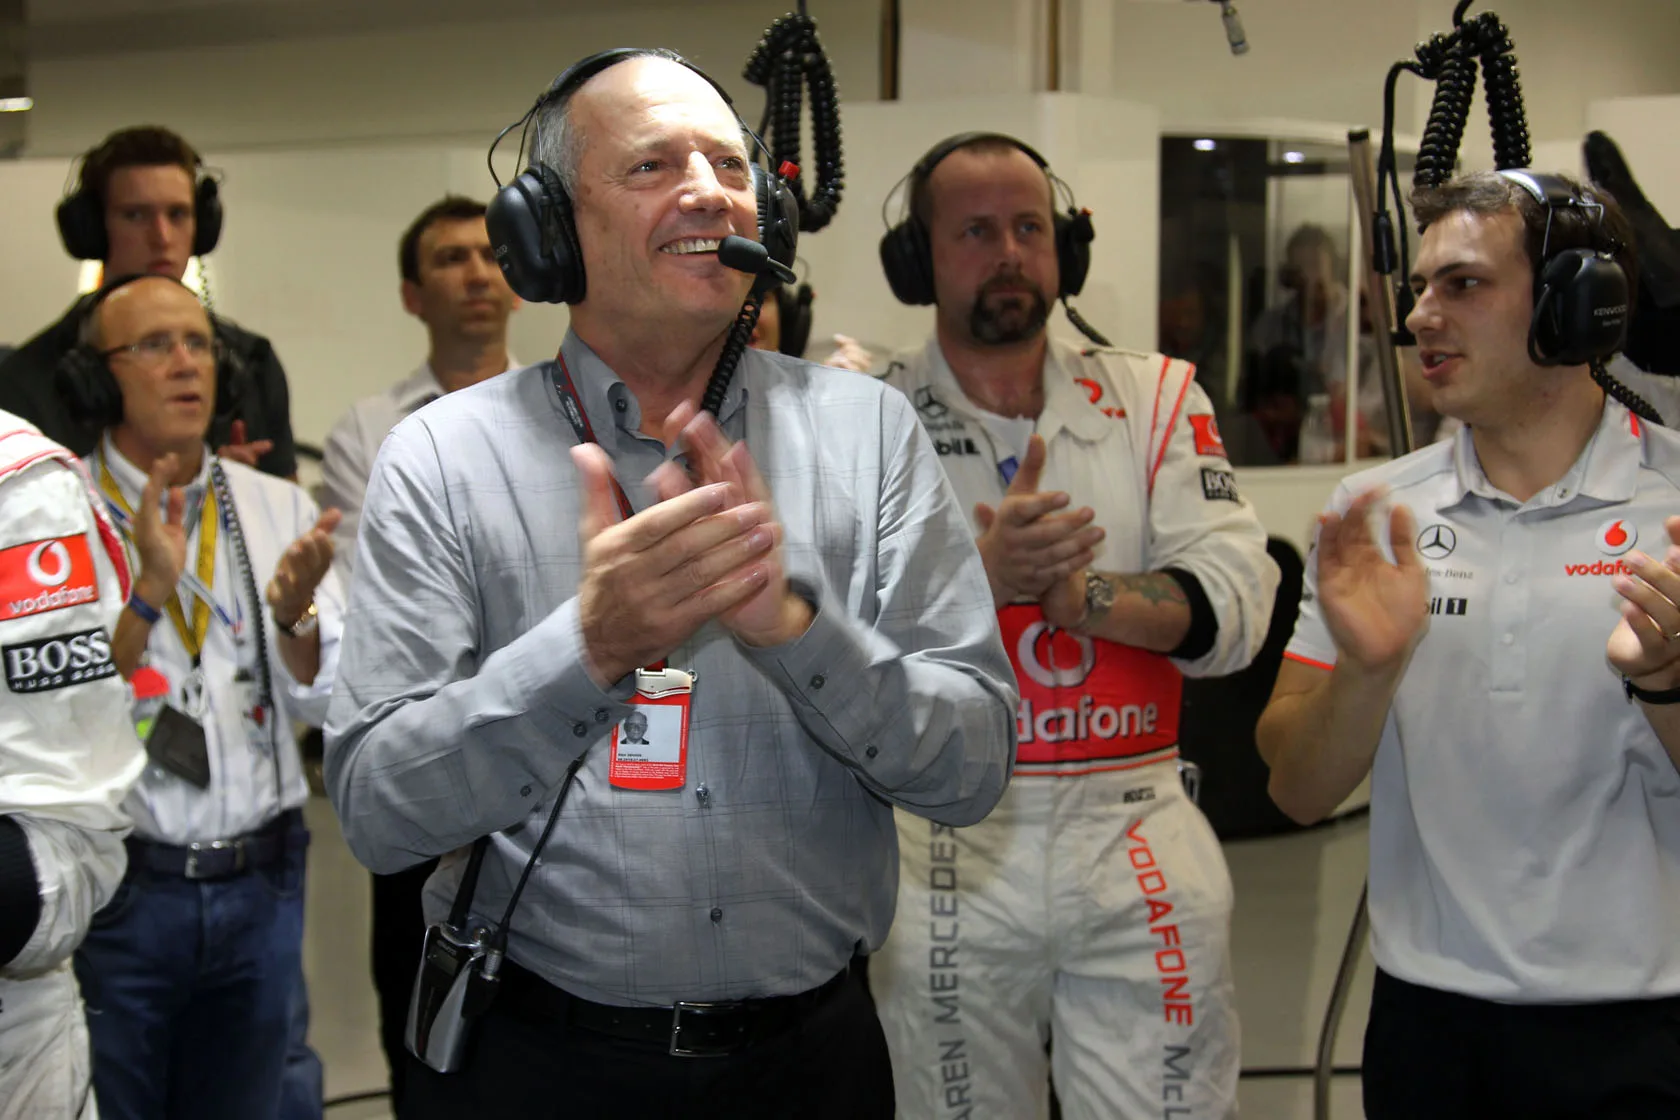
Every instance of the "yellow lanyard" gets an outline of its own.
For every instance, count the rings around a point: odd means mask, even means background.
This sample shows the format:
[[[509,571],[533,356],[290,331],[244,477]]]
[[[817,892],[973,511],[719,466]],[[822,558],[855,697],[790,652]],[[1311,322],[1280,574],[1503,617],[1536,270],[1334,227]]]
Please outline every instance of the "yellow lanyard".
[[[210,605],[199,596],[194,596],[193,623],[189,630],[178,589],[164,606],[185,648],[195,665],[199,661],[211,618]],[[217,525],[215,494],[207,490],[200,517],[198,554],[196,572],[200,585],[206,589],[213,587]],[[121,508],[128,518],[131,536],[135,513],[121,493],[102,456],[100,466],[100,484],[103,491]],[[168,501],[166,493],[162,501]]]

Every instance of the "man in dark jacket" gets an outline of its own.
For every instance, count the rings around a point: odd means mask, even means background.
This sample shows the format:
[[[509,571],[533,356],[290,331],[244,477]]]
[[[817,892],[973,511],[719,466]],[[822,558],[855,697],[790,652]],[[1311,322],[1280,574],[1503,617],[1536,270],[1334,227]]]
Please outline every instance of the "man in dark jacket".
[[[213,250],[223,221],[216,180],[203,174],[200,156],[180,136],[159,127],[136,127],[115,132],[84,157],[76,190],[58,207],[58,226],[67,251],[76,258],[103,261],[105,277],[151,272],[182,280],[190,258]],[[280,477],[297,474],[285,373],[268,340],[218,316],[212,320],[219,345],[217,411],[209,436],[219,453]],[[55,373],[64,355],[76,345],[87,298],[82,296],[59,319],[0,362],[0,407],[23,417],[80,456],[91,452],[100,428],[69,412],[55,389]]]

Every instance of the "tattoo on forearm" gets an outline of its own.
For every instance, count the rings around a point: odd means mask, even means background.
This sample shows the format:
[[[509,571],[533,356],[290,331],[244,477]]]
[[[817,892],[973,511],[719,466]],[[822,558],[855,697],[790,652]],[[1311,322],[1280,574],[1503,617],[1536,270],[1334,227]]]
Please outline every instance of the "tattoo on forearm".
[[[1181,585],[1168,574],[1156,572],[1114,576],[1117,587],[1117,603],[1121,595],[1134,594],[1152,606],[1163,604],[1188,605],[1188,600]]]

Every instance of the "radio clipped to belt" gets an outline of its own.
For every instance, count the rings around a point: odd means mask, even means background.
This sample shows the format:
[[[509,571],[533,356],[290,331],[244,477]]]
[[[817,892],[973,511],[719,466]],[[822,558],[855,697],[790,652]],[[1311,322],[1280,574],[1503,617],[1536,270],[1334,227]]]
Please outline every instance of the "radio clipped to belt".
[[[490,837],[481,837],[474,843],[448,919],[427,928],[404,1036],[406,1049],[429,1068],[443,1074],[460,1070],[475,1021],[488,1010],[498,990],[511,918],[533,870],[550,837],[575,776],[587,756],[587,750],[570,763],[553,808],[510,897],[499,924],[494,927],[471,916],[473,896]]]

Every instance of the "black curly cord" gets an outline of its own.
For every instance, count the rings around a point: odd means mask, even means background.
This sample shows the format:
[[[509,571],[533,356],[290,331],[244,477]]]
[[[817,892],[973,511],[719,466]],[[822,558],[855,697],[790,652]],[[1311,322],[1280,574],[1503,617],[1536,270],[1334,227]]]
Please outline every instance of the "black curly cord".
[[[266,712],[276,792],[276,806],[283,802],[283,787],[280,771],[278,729],[279,713],[275,704],[271,672],[266,643],[266,628],[263,617],[264,603],[258,594],[254,573],[237,510],[232,499],[231,489],[220,462],[213,458],[210,467],[210,479],[227,528],[237,567],[240,571],[247,596],[252,605],[252,619],[261,689],[258,702]]]
[[[1113,343],[1093,326],[1064,298],[1063,303],[1065,313],[1070,322],[1084,335],[1091,341],[1102,348],[1113,348]]]
[[[1507,28],[1491,13],[1483,13],[1472,25],[1479,47],[1496,169],[1527,168],[1531,162],[1530,136],[1512,41]]]
[[[763,295],[757,281],[731,327],[701,400],[701,410],[717,417],[737,365],[748,347],[761,310]]]
[[[1631,388],[1610,375],[1603,361],[1595,358],[1590,364],[1591,377],[1608,395],[1616,400],[1637,416],[1651,423],[1664,426],[1663,419],[1656,409]]]
[[[799,14],[790,13],[774,21],[751,54],[742,72],[747,81],[766,88],[766,106],[761,132],[777,167],[789,162],[803,169],[789,185],[798,203],[800,231],[812,233],[825,227],[836,214],[843,190],[843,160],[838,94],[830,64],[818,38],[815,21],[803,13],[803,3]],[[805,165],[802,156],[801,124],[805,88],[810,90],[815,188],[809,197],[804,193]]]
[[[1475,87],[1477,61],[1466,49],[1463,38],[1459,37],[1441,52],[1436,90],[1415,165],[1414,186],[1435,187],[1446,183],[1453,174]]]

